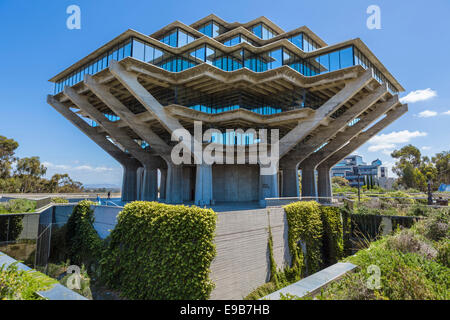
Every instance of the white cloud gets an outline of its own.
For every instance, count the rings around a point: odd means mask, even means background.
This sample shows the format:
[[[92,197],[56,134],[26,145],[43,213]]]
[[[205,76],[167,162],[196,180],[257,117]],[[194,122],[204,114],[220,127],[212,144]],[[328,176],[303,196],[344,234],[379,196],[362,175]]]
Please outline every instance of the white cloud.
[[[370,146],[369,145],[368,151],[372,152],[376,152],[380,151],[384,154],[389,155],[396,148],[398,144],[402,144],[410,142],[410,140],[414,138],[427,136],[427,133],[418,131],[410,132],[409,130],[395,131],[388,134],[384,134],[378,135],[372,138],[369,142]]]
[[[49,162],[43,162],[43,165],[48,169],[46,174],[47,178],[51,177],[53,174],[60,173],[68,173],[71,178],[77,181],[81,181],[85,184],[98,184],[105,183],[116,184],[120,184],[122,171],[120,167],[94,166],[87,164],[79,164],[79,161],[72,161],[71,160],[72,164],[56,164]]]
[[[437,116],[438,114],[436,111],[426,110],[421,112],[418,115],[418,117],[422,118],[426,118],[433,117]]]
[[[429,146],[425,146],[421,147],[422,150],[427,151],[427,150],[431,150],[431,147]]]
[[[401,103],[413,103],[430,99],[436,96],[437,96],[437,92],[431,89],[432,88],[428,88],[423,90],[418,90],[410,92],[409,94],[402,98],[400,100]]]
[[[442,115],[450,115],[450,110],[443,112]]]

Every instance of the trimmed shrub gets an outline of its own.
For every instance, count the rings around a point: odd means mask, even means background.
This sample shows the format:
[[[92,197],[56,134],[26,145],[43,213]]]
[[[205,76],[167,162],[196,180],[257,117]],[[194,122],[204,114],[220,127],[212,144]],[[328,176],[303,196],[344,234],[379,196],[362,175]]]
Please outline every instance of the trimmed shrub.
[[[126,205],[123,211],[118,214],[118,223],[110,235],[109,244],[101,263],[102,277],[106,284],[121,291],[122,295],[130,299],[147,299],[188,300],[207,299],[214,286],[213,282],[209,279],[210,265],[215,255],[214,237],[217,217],[214,211],[197,207],[177,206],[162,204],[154,202],[141,202],[137,201]]]
[[[85,200],[78,203],[74,208],[72,213],[67,222],[65,235],[66,249],[68,253],[68,257],[73,264],[90,266],[99,260],[101,256],[103,245],[103,243],[93,225],[94,221],[94,213],[91,207],[95,203]]]
[[[284,207],[286,212],[289,229],[288,235],[289,247],[292,257],[292,268],[298,278],[302,275],[312,274],[320,270],[322,262],[322,237],[323,231],[321,217],[321,211],[318,203],[314,201],[308,202],[298,202],[290,204]],[[303,243],[306,247],[306,255],[305,257],[302,248]]]
[[[70,202],[67,199],[59,197],[54,197],[56,198],[52,198],[51,201],[52,203],[59,204],[67,204]]]
[[[323,226],[323,235],[322,239],[323,243],[323,260],[326,265],[330,265],[338,262],[343,256],[344,250],[343,231],[343,227],[341,219],[341,213],[339,208],[326,206],[321,206],[320,208],[321,218]]]

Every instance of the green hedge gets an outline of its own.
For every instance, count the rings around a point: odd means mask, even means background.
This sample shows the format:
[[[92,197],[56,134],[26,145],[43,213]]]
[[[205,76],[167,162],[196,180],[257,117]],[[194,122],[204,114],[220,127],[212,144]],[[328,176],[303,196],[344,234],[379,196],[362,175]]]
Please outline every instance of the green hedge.
[[[65,246],[67,250],[68,257],[73,264],[90,266],[98,261],[101,256],[103,246],[103,242],[99,236],[93,225],[94,221],[94,213],[91,207],[95,203],[85,200],[80,202],[74,207],[73,211],[66,224],[65,237]]]
[[[338,262],[339,260],[343,258],[344,252],[344,248],[343,227],[341,219],[341,211],[338,207],[334,207],[320,206],[321,217],[323,226],[323,258],[325,265],[331,265]]]
[[[165,205],[154,202],[133,202],[125,206],[123,211],[118,216],[118,223],[110,236],[108,247],[101,263],[103,281],[113,288],[119,289],[124,296],[130,299],[172,299],[176,300],[185,299],[207,299],[214,286],[213,282],[209,279],[210,265],[215,255],[215,246],[213,242],[216,224],[216,215],[213,210],[194,207]]]
[[[292,257],[292,267],[298,275],[312,274],[320,270],[322,263],[322,239],[323,231],[320,207],[318,203],[314,201],[308,202],[298,202],[290,204],[285,207],[289,229],[288,234],[289,247]],[[306,249],[307,257],[304,256],[300,242],[306,245]]]

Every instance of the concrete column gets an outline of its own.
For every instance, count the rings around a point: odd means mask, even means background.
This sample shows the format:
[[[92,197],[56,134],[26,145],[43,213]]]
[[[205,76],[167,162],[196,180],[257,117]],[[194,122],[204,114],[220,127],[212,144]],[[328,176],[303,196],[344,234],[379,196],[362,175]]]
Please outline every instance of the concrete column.
[[[302,172],[301,171],[302,181],[302,197],[309,197],[316,198],[317,196],[316,185],[315,172],[315,168],[311,166],[305,165],[304,164],[301,168]],[[310,199],[313,200],[315,199]]]
[[[146,166],[143,171],[142,190],[142,200],[145,201],[156,201],[158,197],[157,194],[158,190],[157,181],[157,169]]]
[[[122,191],[122,195],[121,200],[125,202],[131,201],[135,201],[137,198],[137,169],[139,168],[136,164],[132,163],[133,164],[124,164],[123,167],[123,174]]]
[[[212,172],[212,166],[205,164],[197,165],[196,172],[195,196],[195,204],[200,206],[209,205],[213,204],[213,195]]]
[[[299,197],[299,184],[298,169],[297,165],[293,165],[295,166],[288,167],[284,167],[282,170],[282,179],[283,189],[282,196],[285,197]]]
[[[265,200],[267,198],[279,198],[278,185],[278,171],[273,168],[269,169],[264,167],[260,165],[260,177],[259,181],[260,193],[259,191],[260,197],[260,205],[264,207],[266,203]]]
[[[166,199],[166,195],[167,177],[167,169],[163,168],[159,170],[161,172],[159,192],[160,192],[160,199]]]
[[[137,170],[137,200],[142,200],[142,198],[143,174],[144,169],[143,167],[139,167]]]
[[[332,191],[331,179],[330,172],[330,167],[326,165],[322,165],[317,168],[318,174],[318,193],[319,201],[322,203],[331,203]]]
[[[183,165],[178,165],[168,164],[167,174],[166,197],[166,203],[174,204],[178,204],[183,202]]]

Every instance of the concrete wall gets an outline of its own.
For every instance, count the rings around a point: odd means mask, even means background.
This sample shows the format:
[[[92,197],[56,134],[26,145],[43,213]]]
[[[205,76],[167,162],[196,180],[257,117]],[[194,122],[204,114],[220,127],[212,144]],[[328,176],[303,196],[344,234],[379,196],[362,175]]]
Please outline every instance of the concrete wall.
[[[281,268],[286,265],[291,265],[287,237],[287,223],[285,213],[282,208],[270,208],[270,210],[266,209],[227,212],[219,213],[218,218],[215,243],[216,243],[217,254],[211,266],[211,272],[210,276],[216,286],[211,295],[211,299],[241,299],[247,295],[256,288],[268,281],[270,276],[270,266],[268,244],[269,235],[268,230],[270,220],[271,231],[272,229],[274,256],[277,266]]]
[[[255,165],[214,165],[212,170],[213,180],[213,197],[215,201],[255,201],[259,200],[259,166]]]

